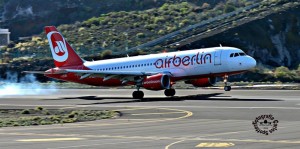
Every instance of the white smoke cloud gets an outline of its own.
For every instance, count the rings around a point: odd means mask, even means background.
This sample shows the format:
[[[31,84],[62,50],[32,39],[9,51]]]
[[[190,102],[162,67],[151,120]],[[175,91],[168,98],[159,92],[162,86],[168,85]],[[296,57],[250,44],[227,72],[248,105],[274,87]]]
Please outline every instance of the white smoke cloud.
[[[0,97],[4,96],[17,95],[37,95],[50,94],[57,91],[55,84],[56,83],[51,83],[44,85],[43,85],[37,81],[35,76],[32,74],[28,74],[18,80],[18,76],[17,73],[6,72],[7,76],[6,79],[0,79]]]

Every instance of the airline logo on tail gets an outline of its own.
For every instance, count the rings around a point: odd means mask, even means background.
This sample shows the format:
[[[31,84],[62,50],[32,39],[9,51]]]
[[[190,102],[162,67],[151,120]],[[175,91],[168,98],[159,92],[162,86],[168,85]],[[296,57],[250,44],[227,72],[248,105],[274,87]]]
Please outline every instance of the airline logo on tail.
[[[65,62],[68,58],[68,52],[67,45],[65,40],[59,32],[55,31],[52,31],[48,33],[47,36],[50,46],[53,57],[55,61],[60,62]]]

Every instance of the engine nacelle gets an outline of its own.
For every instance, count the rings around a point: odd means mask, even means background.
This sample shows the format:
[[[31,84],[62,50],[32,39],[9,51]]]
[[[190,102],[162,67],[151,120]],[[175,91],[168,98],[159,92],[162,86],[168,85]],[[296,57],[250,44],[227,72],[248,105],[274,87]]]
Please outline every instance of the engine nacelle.
[[[216,77],[212,77],[208,78],[203,78],[192,80],[189,81],[189,83],[196,87],[205,87],[214,86],[216,82]]]
[[[144,78],[143,82],[143,86],[145,89],[152,90],[158,90],[169,89],[170,87],[170,77],[168,75],[160,74],[156,74],[158,75],[149,76],[145,78]]]

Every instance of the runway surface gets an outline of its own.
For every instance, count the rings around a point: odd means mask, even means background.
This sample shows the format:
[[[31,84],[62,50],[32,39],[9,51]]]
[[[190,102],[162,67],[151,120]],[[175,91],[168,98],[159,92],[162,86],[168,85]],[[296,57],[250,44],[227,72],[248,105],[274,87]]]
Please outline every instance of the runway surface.
[[[142,148],[143,149],[177,149],[210,148],[258,148],[262,149],[273,148],[299,148],[300,142],[300,91],[278,90],[234,90],[230,92],[226,92],[221,90],[208,90],[204,89],[192,90],[177,90],[176,98],[168,98],[164,97],[162,92],[145,91],[146,100],[142,101],[131,99],[131,94],[133,90],[121,89],[62,89],[47,95],[48,90],[45,90],[43,95],[10,96],[0,97],[0,108],[29,108],[38,106],[42,106],[49,109],[54,108],[77,108],[86,109],[113,110],[120,111],[124,114],[120,118],[88,122],[58,125],[19,127],[0,128],[0,149],[22,149],[26,148],[35,149],[59,149],[78,148],[105,149],[109,148],[124,149]],[[278,125],[276,130],[268,135],[257,133],[252,123],[259,115],[272,114],[275,119],[269,121],[278,120]],[[264,125],[268,123],[263,123],[259,128],[268,130],[274,125]]]

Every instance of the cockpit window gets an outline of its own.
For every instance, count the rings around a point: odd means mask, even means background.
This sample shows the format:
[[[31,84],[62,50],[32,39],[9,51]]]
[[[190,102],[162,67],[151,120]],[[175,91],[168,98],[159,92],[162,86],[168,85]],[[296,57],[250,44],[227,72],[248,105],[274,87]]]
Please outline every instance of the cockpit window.
[[[246,54],[244,53],[239,53],[240,56],[246,56]]]
[[[246,56],[246,54],[242,52],[238,53],[231,53],[230,56],[231,57]]]

